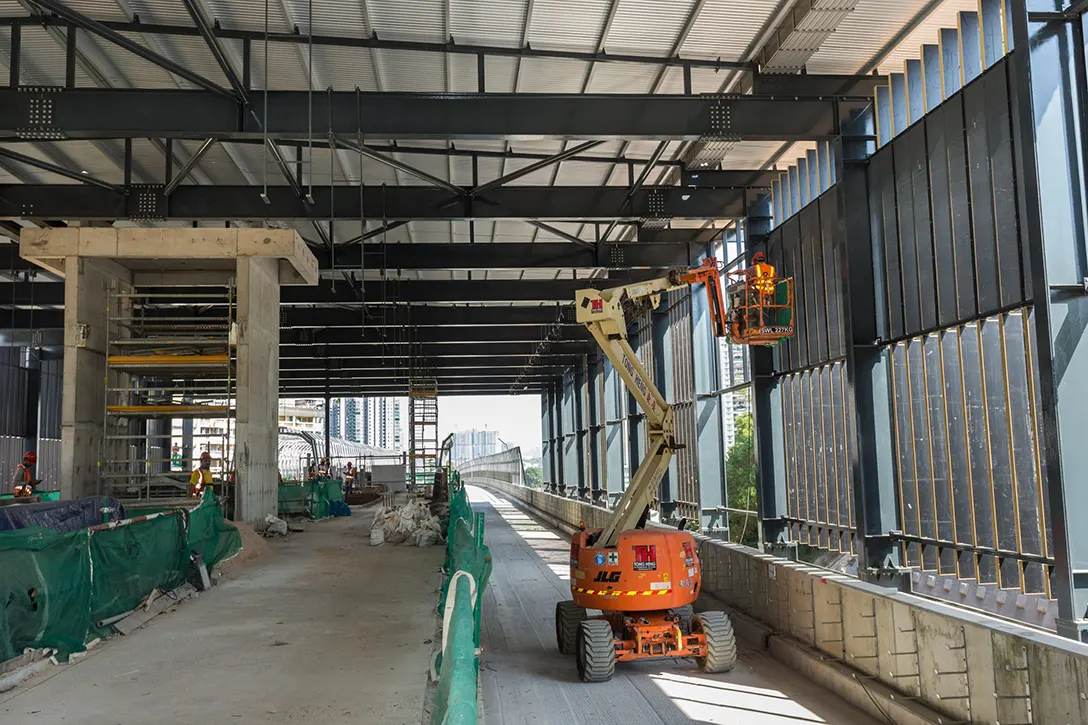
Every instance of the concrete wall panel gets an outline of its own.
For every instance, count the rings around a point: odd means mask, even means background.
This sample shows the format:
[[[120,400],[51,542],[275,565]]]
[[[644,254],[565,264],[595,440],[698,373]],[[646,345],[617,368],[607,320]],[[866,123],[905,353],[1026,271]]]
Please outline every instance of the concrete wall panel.
[[[740,546],[696,536],[703,573],[703,590],[757,620],[771,632],[769,652],[860,707],[872,711],[869,696],[886,697],[882,705],[898,723],[969,722],[987,725],[1034,723],[1070,725],[1088,722],[1088,647],[1051,634],[961,608],[860,582],[856,579],[799,564]],[[606,517],[609,511],[580,502],[480,477],[465,481],[489,486],[534,510],[545,512],[570,525],[584,519],[589,526]],[[838,668],[859,685],[850,688],[826,673]],[[814,644],[828,658],[816,660],[802,643]]]

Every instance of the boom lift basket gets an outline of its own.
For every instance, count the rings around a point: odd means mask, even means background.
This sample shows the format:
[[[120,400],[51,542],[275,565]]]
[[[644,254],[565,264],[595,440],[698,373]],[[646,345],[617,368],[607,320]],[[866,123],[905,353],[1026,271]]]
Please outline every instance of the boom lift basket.
[[[756,345],[775,345],[794,334],[794,308],[793,279],[776,276],[774,267],[764,262],[761,255],[756,255],[751,266],[744,270],[729,273],[726,292],[729,307],[727,340],[733,344]]]

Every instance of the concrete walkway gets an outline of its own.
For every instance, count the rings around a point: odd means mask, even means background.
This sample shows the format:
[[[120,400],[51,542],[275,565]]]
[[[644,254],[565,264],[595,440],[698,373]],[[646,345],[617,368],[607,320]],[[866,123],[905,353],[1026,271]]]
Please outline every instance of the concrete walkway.
[[[835,725],[869,725],[876,722],[830,695],[764,654],[742,648],[737,668],[729,674],[703,675],[691,661],[668,660],[618,665],[615,678],[610,683],[586,684],[578,680],[574,659],[558,653],[554,630],[554,602],[569,597],[569,542],[566,536],[538,524],[506,500],[479,488],[468,488],[475,509],[486,512],[485,534],[494,562],[494,571],[486,594],[482,638],[484,652],[481,673],[486,722],[507,725],[568,725],[719,723],[754,725],[785,725],[789,723],[827,723]]]
[[[17,690],[0,695],[0,721],[6,725],[52,725],[58,723],[97,725],[161,724],[214,725],[289,723],[419,725],[436,622],[434,615],[443,547],[369,546],[370,512],[357,511],[353,517],[310,524],[307,531],[273,543],[274,552],[206,594],[156,619],[129,637],[113,637],[74,665],[49,669]]]

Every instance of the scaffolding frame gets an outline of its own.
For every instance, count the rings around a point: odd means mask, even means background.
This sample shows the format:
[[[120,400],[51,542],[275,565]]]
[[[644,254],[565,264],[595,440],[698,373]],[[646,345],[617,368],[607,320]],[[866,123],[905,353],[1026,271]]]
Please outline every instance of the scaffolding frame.
[[[212,467],[213,484],[218,492],[228,495],[233,465],[236,384],[235,327],[236,294],[233,279],[217,291],[198,294],[162,292],[152,294],[113,286],[107,294],[106,357],[104,385],[103,437],[98,464],[98,493],[129,502],[184,498],[188,496],[188,479],[194,463],[205,450],[213,454]],[[188,470],[173,472],[173,423],[180,419],[206,420],[216,423],[206,432],[193,430]],[[225,310],[225,316],[161,317],[160,310],[192,303],[195,296],[198,304]],[[156,439],[167,444],[153,446]]]
[[[424,490],[433,485],[439,456],[437,383],[435,379],[411,380],[409,388],[409,483],[412,490]]]

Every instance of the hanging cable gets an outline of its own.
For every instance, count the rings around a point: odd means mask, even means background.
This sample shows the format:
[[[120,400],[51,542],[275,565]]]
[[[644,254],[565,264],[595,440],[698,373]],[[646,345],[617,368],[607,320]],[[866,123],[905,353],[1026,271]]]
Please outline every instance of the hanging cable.
[[[381,196],[382,208],[382,252],[380,262],[381,285],[380,283],[382,310],[382,331],[381,358],[384,367],[386,344],[385,340],[388,306],[387,281],[386,256],[385,252],[387,243],[388,225],[386,215],[387,211],[386,198],[386,185],[383,183]]]
[[[268,117],[269,95],[269,71],[268,58],[269,36],[269,0],[265,0],[264,11],[264,33],[263,54],[264,62],[262,135],[263,133],[263,188],[261,196],[266,204],[270,203],[268,192],[268,167],[269,163],[268,150]]]
[[[308,107],[308,127],[307,142],[309,154],[310,169],[307,198],[312,205],[313,201],[313,174],[314,170],[313,161],[313,47],[313,0],[309,0],[308,7],[308,89],[307,93]]]
[[[366,232],[366,225],[364,195],[364,181],[363,166],[364,162],[363,147],[363,136],[361,127],[362,109],[362,98],[360,86],[355,86],[357,111],[356,118],[357,123],[356,136],[358,151],[359,170],[358,174],[359,204],[360,236],[364,236]],[[366,247],[365,242],[360,245],[360,293],[361,325],[365,330],[366,314],[365,275],[365,257]]]

